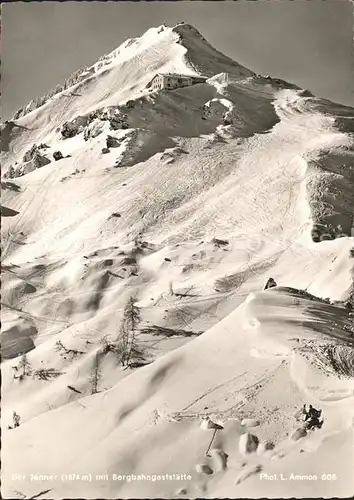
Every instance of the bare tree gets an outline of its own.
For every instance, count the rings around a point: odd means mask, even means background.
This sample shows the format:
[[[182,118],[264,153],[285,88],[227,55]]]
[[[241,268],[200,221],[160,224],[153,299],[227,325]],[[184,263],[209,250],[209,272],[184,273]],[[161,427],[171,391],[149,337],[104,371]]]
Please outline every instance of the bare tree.
[[[76,349],[72,349],[68,348],[63,344],[61,340],[56,341],[56,349],[65,360],[68,356],[71,361],[75,358],[80,355],[84,354],[84,352]]]
[[[102,355],[105,355],[110,352],[114,354],[119,355],[118,343],[119,339],[118,337],[118,340],[109,340],[105,334],[100,340],[100,342],[102,345]]]
[[[47,381],[51,379],[54,379],[62,375],[62,372],[60,372],[54,368],[41,368],[43,369],[36,370],[32,375],[34,379],[45,380]]]
[[[134,332],[131,337],[130,345],[129,350],[127,362],[128,367],[138,367],[145,364],[145,356],[144,351],[139,345],[136,337],[135,332]]]

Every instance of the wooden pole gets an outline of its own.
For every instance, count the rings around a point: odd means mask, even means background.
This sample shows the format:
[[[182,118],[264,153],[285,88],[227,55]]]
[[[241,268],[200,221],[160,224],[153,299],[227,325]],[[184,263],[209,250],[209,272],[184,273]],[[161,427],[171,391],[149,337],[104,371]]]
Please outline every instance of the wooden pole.
[[[218,429],[216,428],[215,427],[212,438],[207,449],[205,453],[207,457],[211,456],[209,454],[210,449],[215,437],[216,433]]]

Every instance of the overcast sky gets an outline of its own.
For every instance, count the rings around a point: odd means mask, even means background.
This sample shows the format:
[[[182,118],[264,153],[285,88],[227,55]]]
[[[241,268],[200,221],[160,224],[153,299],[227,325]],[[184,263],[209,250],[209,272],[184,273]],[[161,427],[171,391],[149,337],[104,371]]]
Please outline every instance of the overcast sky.
[[[79,67],[92,64],[102,55],[111,51],[126,39],[139,36],[149,28],[163,23],[172,26],[183,20],[195,26],[214,47],[254,71],[281,77],[308,89],[319,95],[344,104],[354,104],[352,89],[352,6],[349,0],[273,0],[221,2],[193,1],[186,2],[32,2],[6,3],[2,5],[2,120],[10,118],[19,107],[58,84]]]

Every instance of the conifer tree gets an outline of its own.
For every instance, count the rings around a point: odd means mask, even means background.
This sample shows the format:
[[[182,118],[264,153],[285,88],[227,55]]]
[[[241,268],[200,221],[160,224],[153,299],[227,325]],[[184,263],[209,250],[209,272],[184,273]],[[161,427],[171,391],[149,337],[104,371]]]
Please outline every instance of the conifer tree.
[[[130,297],[125,307],[118,341],[121,362],[123,366],[129,366],[134,361],[142,361],[144,357],[142,350],[139,348],[136,337],[138,327],[141,321],[140,309],[136,305],[136,300],[134,297]]]

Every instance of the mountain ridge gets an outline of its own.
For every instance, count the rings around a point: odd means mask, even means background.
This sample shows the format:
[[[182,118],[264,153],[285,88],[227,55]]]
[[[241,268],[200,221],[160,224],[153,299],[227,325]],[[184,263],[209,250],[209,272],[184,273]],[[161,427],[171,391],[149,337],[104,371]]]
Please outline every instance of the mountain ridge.
[[[352,161],[354,139],[349,109],[323,100],[283,80],[254,74],[247,76],[243,67],[213,52],[192,29],[178,26],[201,69],[209,62],[212,74],[204,83],[162,91],[146,89],[145,84],[159,71],[195,73],[186,60],[187,49],[177,42],[180,35],[163,26],[146,31],[144,39],[131,39],[100,60],[93,75],[2,129],[2,191],[2,410],[3,446],[2,496],[12,498],[18,494],[12,474],[22,474],[21,495],[57,498],[180,498],[250,497],[260,495],[287,497],[286,482],[261,481],[259,471],[269,474],[314,472],[320,476],[324,470],[336,474],[337,481],[294,481],[292,494],[297,497],[350,495],[352,491],[351,445],[353,408],[353,239],[354,173]],[[312,433],[302,430],[301,413],[305,402],[323,410],[324,425]],[[177,473],[189,474],[191,480],[133,480],[131,475]],[[43,474],[40,485],[30,477],[34,470]],[[124,474],[131,479],[115,480],[112,475]],[[264,290],[270,276],[275,286]],[[65,479],[74,470],[77,481]],[[211,444],[211,429],[217,429]]]
[[[159,34],[167,30],[177,35],[176,42],[183,45],[183,41],[188,45],[191,41],[191,34],[204,45],[212,48],[214,54],[218,53],[224,61],[230,61],[233,65],[238,64],[211,46],[194,26],[187,24],[178,24],[173,27],[168,27],[164,25],[157,27],[149,28],[144,34],[137,38],[132,39],[128,39],[115,49],[105,55],[100,57],[96,63],[77,70],[73,73],[64,81],[63,85],[55,88],[47,93],[42,97],[38,97],[20,108],[14,115],[13,120],[16,120],[44,104],[47,100],[61,92],[69,89],[77,84],[82,82],[86,79],[91,77],[111,60],[120,55],[122,50],[132,48],[132,45],[139,45],[144,41],[148,40],[151,35]],[[244,71],[250,75],[254,73],[244,67]],[[188,62],[193,69],[193,63],[189,57]],[[209,69],[209,77],[212,73]],[[184,47],[188,52],[188,47]],[[191,47],[193,51],[193,42]]]

